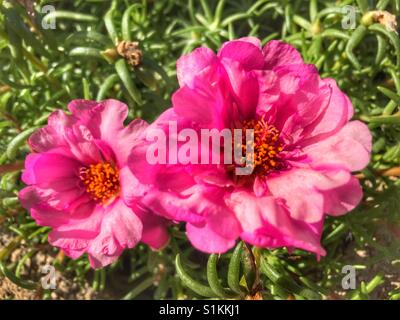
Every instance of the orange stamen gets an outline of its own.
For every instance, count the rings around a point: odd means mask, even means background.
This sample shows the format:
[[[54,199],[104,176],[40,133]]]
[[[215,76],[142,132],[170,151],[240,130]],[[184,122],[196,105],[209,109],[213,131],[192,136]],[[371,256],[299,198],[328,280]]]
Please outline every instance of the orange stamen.
[[[244,121],[242,127],[243,132],[242,135],[242,148],[243,152],[246,152],[246,144],[252,143],[250,141],[246,141],[246,129],[254,129],[254,170],[253,172],[259,176],[264,177],[272,171],[282,169],[286,167],[284,160],[281,158],[280,153],[283,149],[283,143],[280,138],[280,132],[273,125],[269,125],[263,118],[259,120],[252,120]]]
[[[111,164],[107,162],[105,163],[99,163],[88,167],[84,167],[80,169],[79,176],[85,186],[87,193],[96,201],[102,204],[106,204],[109,200],[117,196],[120,190],[119,177],[119,173],[118,169]]]

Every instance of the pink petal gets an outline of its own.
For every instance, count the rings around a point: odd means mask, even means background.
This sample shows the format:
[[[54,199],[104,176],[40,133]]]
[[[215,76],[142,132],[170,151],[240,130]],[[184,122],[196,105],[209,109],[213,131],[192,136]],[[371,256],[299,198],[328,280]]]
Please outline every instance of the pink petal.
[[[105,212],[106,216],[104,218],[102,222],[102,232],[105,231],[111,232],[115,238],[118,242],[120,246],[130,248],[134,247],[140,240],[142,231],[142,224],[140,220],[132,210],[124,204],[122,200],[117,200],[110,208],[106,207]]]
[[[369,129],[366,125],[359,121],[353,121],[346,124],[338,133],[316,143],[304,148],[304,152],[309,156],[312,162],[312,166],[323,166],[332,165],[340,167],[350,171],[356,171],[362,169],[368,165],[370,158],[372,139]]]
[[[96,207],[91,203],[87,203],[79,208],[74,215],[69,215],[68,221],[54,228],[49,235],[49,241],[52,245],[60,248],[66,251],[66,253],[73,255],[78,253],[74,251],[86,251],[91,242],[95,239],[99,232],[103,215],[102,207],[98,206]]]
[[[201,227],[198,227],[192,224],[186,223],[186,229],[187,235],[189,240],[194,247],[199,250],[208,253],[223,253],[227,251],[232,248],[235,244],[235,239],[226,238],[217,233],[207,224]]]
[[[363,195],[362,189],[359,182],[357,178],[351,177],[350,181],[346,184],[342,186],[329,191],[330,192],[324,192],[324,210],[327,214],[331,215],[336,216],[342,215],[352,210],[359,204],[362,199]]]
[[[270,41],[264,46],[263,51],[265,62],[264,68],[268,69],[272,69],[278,66],[283,65],[300,64],[304,63],[299,52],[292,46],[286,43],[275,40]]]
[[[71,117],[67,115],[61,110],[57,110],[50,115],[48,119],[48,126],[37,130],[36,132],[31,135],[28,141],[32,149],[37,152],[44,152],[58,147],[67,146],[64,135],[66,128],[74,124],[76,120]]]
[[[258,98],[258,102],[256,110],[257,115],[260,117],[264,116],[265,120],[271,123],[274,123],[276,115],[277,110],[276,103],[280,97],[280,84],[279,79],[276,73],[270,70],[261,70],[254,72],[258,79],[258,85],[259,89]]]
[[[238,107],[238,119],[249,119],[255,116],[255,112],[258,101],[258,94],[259,90],[257,78],[255,74],[251,72],[245,70],[242,65],[238,62],[234,60],[223,58],[221,62],[225,69],[227,73],[229,83],[231,87],[232,93]]]
[[[260,38],[259,40],[257,37],[249,36],[247,37],[243,37],[236,40],[240,41],[247,42],[252,44],[257,47],[257,48],[262,49]]]
[[[230,41],[224,43],[218,53],[219,58],[227,58],[238,61],[246,70],[263,69],[264,65],[264,58],[258,41],[254,38],[244,38],[236,40]]]
[[[29,139],[29,144],[32,149],[36,152],[43,152],[65,145],[65,142],[62,136],[60,136],[51,126],[46,126],[46,127],[39,129],[32,134]]]
[[[176,221],[185,221],[197,224],[204,223],[204,216],[210,211],[212,211],[212,207],[209,207],[210,203],[206,200],[201,192],[195,192],[201,188],[196,186],[186,191],[186,193],[180,193],[168,191],[169,190],[163,191],[153,188],[149,193],[144,196],[141,200],[145,206],[155,213],[168,219]]]
[[[186,86],[192,87],[193,85],[192,81],[195,76],[205,68],[210,65],[217,61],[215,53],[210,49],[205,47],[201,47],[194,50],[194,51],[186,55],[180,57],[177,62],[177,75],[180,87]]]
[[[123,130],[119,131],[118,135],[116,136],[114,141],[111,145],[115,151],[118,163],[120,167],[125,166],[130,153],[133,146],[140,143],[140,139],[148,125],[148,123],[143,120],[139,119],[135,119],[127,126]]]
[[[122,252],[124,248],[132,248],[139,242],[142,234],[142,224],[140,220],[131,209],[124,204],[122,200],[117,200],[104,209],[101,225],[101,230],[99,235],[95,239],[91,241],[88,248],[88,252],[91,264],[93,268],[103,267],[106,265],[115,261]]]
[[[87,235],[91,234],[93,239],[99,233],[104,215],[105,210],[103,206],[95,203],[92,201],[80,204],[74,211],[69,212],[69,221],[61,226],[57,227],[57,231],[62,232],[76,232],[77,237],[80,232]]]
[[[58,183],[54,186],[48,186],[45,188],[40,188],[36,186],[32,186],[30,189],[26,188],[26,193],[19,194],[20,200],[23,206],[28,209],[35,208],[39,208],[42,206],[50,207],[54,210],[61,210],[68,209],[72,210],[74,203],[78,203],[79,200],[87,201],[87,197],[83,194],[84,190],[79,188],[74,187],[73,184],[67,185],[65,191],[61,186],[60,188]]]
[[[26,209],[30,211],[32,217],[38,224],[42,226],[57,227],[69,221],[68,214],[50,207],[46,199],[42,197],[41,193],[35,187],[29,186],[19,191],[18,196],[21,203]]]
[[[101,155],[94,141],[94,134],[96,130],[93,132],[85,125],[75,117],[66,115],[63,111],[57,110],[50,115],[48,122],[48,126],[35,132],[29,139],[29,144],[31,145],[32,149],[38,152],[48,151],[52,151],[56,149],[65,151],[65,155],[73,155],[79,162],[88,163],[99,162],[102,160]],[[92,119],[92,124],[96,123],[95,119]]]
[[[142,210],[134,210],[139,217],[142,222],[143,226],[141,241],[148,245],[152,248],[157,250],[161,249],[166,246],[170,238],[167,229],[168,220],[153,214],[150,212]]]
[[[105,255],[100,252],[93,252],[88,255],[90,266],[94,269],[100,269],[105,267],[113,263],[118,260],[119,256],[123,253],[123,249],[119,247],[116,247],[112,255]]]
[[[267,179],[267,185],[274,197],[284,199],[291,216],[295,219],[309,223],[313,223],[321,220],[324,212],[324,198],[321,191],[327,191],[338,187],[348,182],[350,178],[350,174],[346,171],[341,170],[333,171],[316,171],[308,169],[296,169],[294,168],[286,172],[283,172],[276,176]]]
[[[79,168],[83,165],[74,159],[59,154],[47,153],[36,154],[32,153],[27,156],[25,162],[25,170],[23,171],[22,180],[27,184],[37,184],[48,183],[57,180],[72,178],[78,178],[79,174]]]
[[[83,255],[85,253],[85,249],[76,250],[70,249],[61,249],[66,255],[72,259],[77,259]]]
[[[108,99],[99,103],[87,100],[74,100],[67,106],[76,118],[88,128],[95,139],[100,139],[108,144],[113,150],[118,163],[121,167],[125,165],[130,151],[135,142],[139,139],[142,133],[147,126],[145,121],[138,119],[131,122],[128,126],[124,128],[124,121],[128,114],[128,107],[122,102],[112,99]]]
[[[99,122],[99,128],[102,139],[112,144],[114,136],[113,135],[119,131],[123,129],[123,124],[128,114],[128,109],[127,105],[117,100],[112,99],[108,99],[101,102],[102,108],[95,113],[99,114],[100,119]]]
[[[316,91],[310,90],[311,91],[303,90],[299,91],[294,95],[287,98],[284,108],[278,108],[277,120],[275,124],[286,135],[293,141],[292,144],[299,142],[301,143],[305,134],[304,133],[305,128],[322,114],[329,104],[329,98],[331,94],[330,88],[326,86]]]
[[[87,164],[95,164],[103,161],[102,154],[98,147],[90,130],[85,126],[81,124],[77,124],[67,128],[66,127],[65,138],[71,152],[80,162]]]
[[[320,244],[320,239],[322,231],[322,220],[314,224],[308,224],[292,219],[287,210],[272,197],[256,197],[250,193],[245,191],[233,192],[228,201],[228,203],[235,213],[243,229],[241,236],[242,239],[254,245],[262,247],[273,248],[285,246],[289,248],[299,248],[314,252],[320,255],[324,255],[325,251]]]
[[[128,205],[132,203],[136,203],[138,198],[144,195],[149,191],[149,187],[140,183],[137,178],[133,175],[132,171],[126,166],[119,169],[119,173],[120,177],[119,176],[121,191],[121,196],[124,202],[128,204]]]
[[[328,85],[332,90],[329,101],[329,104],[319,118],[304,129],[304,135],[305,139],[302,143],[302,145],[307,145],[319,140],[323,139],[333,134],[338,131],[349,121],[353,114],[353,108],[349,99],[338,87],[334,79],[322,79],[321,86]]]
[[[51,245],[57,247],[66,251],[67,253],[69,250],[78,251],[85,251],[89,244],[91,239],[96,235],[90,232],[78,231],[80,232],[66,231],[60,232],[56,230],[52,230],[48,236],[48,240]]]
[[[196,75],[192,81],[192,87],[185,86],[177,90],[172,97],[172,101],[174,110],[178,116],[190,121],[197,123],[203,127],[210,128],[224,128],[229,116],[230,105],[226,97],[228,93],[224,80],[226,76],[225,71],[219,66],[209,66]]]

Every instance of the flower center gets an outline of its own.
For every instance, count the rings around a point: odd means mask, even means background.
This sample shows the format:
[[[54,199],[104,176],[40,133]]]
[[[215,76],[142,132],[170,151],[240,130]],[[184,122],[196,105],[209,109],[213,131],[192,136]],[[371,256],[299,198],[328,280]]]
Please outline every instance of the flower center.
[[[118,169],[111,164],[107,162],[105,163],[100,163],[86,167],[82,167],[79,173],[79,177],[82,181],[85,186],[86,192],[96,201],[102,204],[106,204],[110,199],[118,195],[120,189],[119,178],[119,173]]]
[[[263,118],[259,120],[250,120],[242,122],[242,152],[245,153],[248,142],[246,139],[246,130],[250,129],[254,129],[254,167],[253,174],[264,177],[272,171],[285,169],[287,165],[282,157],[281,152],[284,148],[284,144],[280,138],[280,133],[278,129],[272,125],[267,124]]]

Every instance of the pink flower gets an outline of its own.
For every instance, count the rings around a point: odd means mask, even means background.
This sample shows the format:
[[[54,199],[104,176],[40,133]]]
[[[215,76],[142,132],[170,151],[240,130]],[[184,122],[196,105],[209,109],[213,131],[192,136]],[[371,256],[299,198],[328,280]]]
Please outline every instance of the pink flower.
[[[22,180],[29,186],[20,191],[19,197],[24,207],[28,209],[38,224],[52,228],[48,238],[51,244],[62,249],[67,255],[74,259],[87,252],[92,267],[97,268],[105,266],[115,261],[125,248],[133,248],[140,240],[155,248],[161,248],[168,240],[164,219],[150,213],[139,201],[140,185],[127,167],[127,158],[130,150],[139,140],[141,134],[148,124],[141,120],[134,120],[125,128],[122,124],[128,113],[127,105],[115,100],[108,100],[101,102],[82,100],[74,100],[67,107],[73,115],[68,115],[60,110],[54,112],[49,118],[47,126],[37,131],[30,137],[29,142],[33,152],[27,156]]]
[[[367,127],[359,121],[350,121],[354,110],[349,99],[338,87],[333,79],[321,79],[315,66],[304,63],[299,53],[291,46],[279,41],[271,41],[262,48],[257,38],[243,38],[238,40],[226,42],[217,54],[205,47],[198,48],[191,53],[180,58],[177,63],[177,74],[180,86],[172,98],[173,108],[169,109],[154,123],[147,130],[161,129],[168,133],[168,122],[176,121],[178,129],[191,128],[198,131],[205,128],[255,129],[255,167],[251,176],[237,176],[229,165],[178,164],[154,165],[152,170],[144,170],[148,164],[143,159],[148,145],[142,144],[134,147],[128,162],[131,170],[140,181],[152,187],[153,191],[145,195],[143,202],[158,214],[177,221],[185,221],[188,238],[195,247],[206,252],[222,253],[231,248],[239,237],[250,244],[268,248],[284,247],[304,249],[325,256],[325,250],[321,247],[320,240],[325,214],[336,216],[344,214],[356,207],[362,197],[362,190],[358,181],[350,172],[363,169],[369,162],[371,147],[371,135]]]

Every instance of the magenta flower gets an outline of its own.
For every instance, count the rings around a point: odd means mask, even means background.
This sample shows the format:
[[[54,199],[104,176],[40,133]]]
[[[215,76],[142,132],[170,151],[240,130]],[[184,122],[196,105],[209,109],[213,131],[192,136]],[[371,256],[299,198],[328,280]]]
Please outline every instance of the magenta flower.
[[[239,237],[250,244],[268,248],[284,247],[304,249],[325,256],[325,250],[319,245],[325,214],[336,216],[344,214],[354,208],[362,199],[362,190],[357,179],[350,172],[363,169],[369,162],[371,147],[371,135],[367,127],[359,121],[349,121],[353,114],[352,105],[348,98],[338,87],[333,79],[321,79],[315,66],[304,63],[299,53],[291,46],[279,41],[270,41],[263,49],[258,38],[243,38],[238,40],[226,42],[217,54],[204,46],[180,58],[177,64],[177,74],[180,86],[172,98],[173,108],[169,109],[146,130],[161,129],[168,133],[168,123],[176,121],[178,129],[191,128],[198,131],[202,129],[254,129],[254,172],[248,176],[237,176],[231,166],[220,164],[156,164],[150,171],[144,155],[150,143],[135,146],[128,161],[130,168],[139,181],[152,187],[153,191],[146,194],[143,200],[153,211],[172,220],[185,221],[188,238],[195,247],[206,252],[222,253],[231,248]]]
[[[133,248],[140,240],[154,248],[160,248],[167,242],[168,236],[165,226],[165,220],[148,212],[139,201],[140,185],[127,167],[127,159],[130,149],[136,144],[147,123],[137,119],[124,128],[123,123],[128,113],[127,105],[115,100],[108,100],[101,102],[82,100],[74,100],[67,107],[73,115],[68,115],[60,110],[54,112],[49,118],[47,126],[37,131],[30,137],[29,142],[33,152],[27,156],[22,180],[29,186],[20,191],[19,197],[24,207],[28,209],[38,224],[52,228],[48,238],[51,244],[62,249],[69,257],[76,259],[84,253],[88,254],[91,266],[95,268],[103,267],[115,261],[125,248]]]

